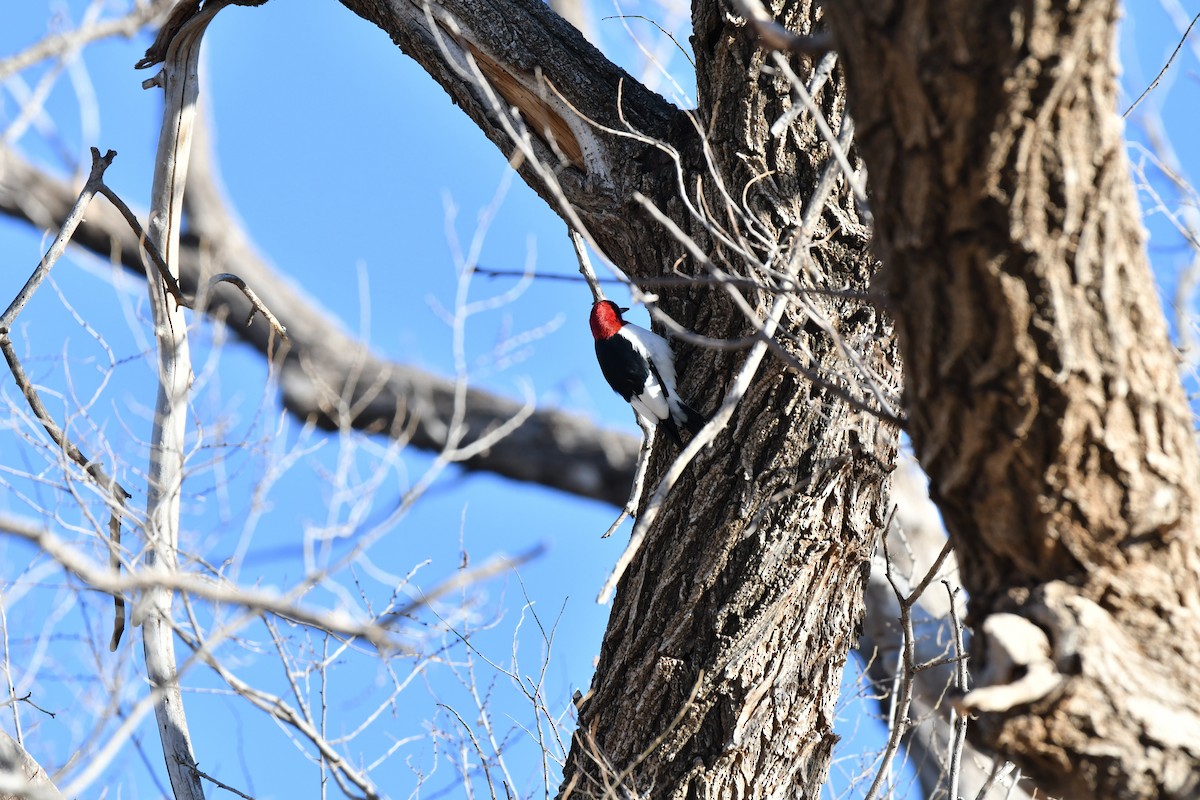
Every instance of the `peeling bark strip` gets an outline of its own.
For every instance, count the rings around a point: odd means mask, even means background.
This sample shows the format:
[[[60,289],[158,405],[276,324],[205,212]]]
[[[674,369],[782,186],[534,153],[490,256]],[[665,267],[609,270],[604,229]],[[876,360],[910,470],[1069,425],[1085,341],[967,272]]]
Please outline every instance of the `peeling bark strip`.
[[[978,3],[956,0],[884,5],[858,0],[828,6],[844,58],[873,188],[873,205],[904,357],[912,440],[956,545],[976,630],[973,664],[990,687],[967,695],[965,705],[984,712],[973,730],[985,744],[1018,763],[1044,790],[1070,798],[1182,798],[1200,795],[1200,545],[1197,516],[1200,469],[1192,423],[1146,257],[1115,101],[1114,53],[1115,2]]]
[[[613,130],[633,129],[653,138],[667,139],[673,129],[691,130],[679,111],[610,62],[573,27],[542,3],[528,0],[453,0],[428,6],[409,0],[343,0],[343,5],[385,31],[402,50],[420,64],[507,157],[516,149],[461,52],[449,52],[460,42],[487,56],[478,69],[491,60],[505,76],[495,88],[510,81],[552,108],[578,142],[584,168],[580,169],[572,160],[557,175],[563,197],[581,214],[598,246],[613,262],[656,275],[671,261],[653,262],[625,232],[629,218],[645,218],[632,199],[632,190],[642,189],[647,196],[656,196],[674,178],[669,164],[651,144],[608,134],[587,120]],[[554,168],[562,165],[563,144],[553,147],[535,115],[524,120],[534,134],[532,146],[540,162]],[[527,161],[517,166],[522,178],[557,211],[562,214],[560,198]],[[501,97],[528,112],[534,104]],[[658,242],[652,252],[666,259],[665,242]],[[646,175],[647,161],[661,167],[656,174]],[[556,123],[549,128],[556,143],[561,141]],[[672,261],[678,248],[670,248]]]
[[[487,80],[497,89],[507,102],[518,110],[531,129],[539,135],[547,146],[559,149],[570,164],[581,170],[586,170],[582,148],[568,123],[554,107],[528,86],[531,81],[515,77],[471,42],[457,39],[460,45],[465,47],[476,61]],[[542,84],[543,95],[550,88]]]

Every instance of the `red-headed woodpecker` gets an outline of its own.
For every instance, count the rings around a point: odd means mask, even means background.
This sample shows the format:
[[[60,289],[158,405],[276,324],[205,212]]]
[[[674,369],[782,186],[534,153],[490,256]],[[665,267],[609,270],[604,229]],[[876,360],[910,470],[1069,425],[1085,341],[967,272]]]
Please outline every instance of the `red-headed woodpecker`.
[[[596,356],[604,376],[614,391],[629,402],[644,425],[657,426],[661,424],[678,446],[682,447],[681,426],[693,434],[697,434],[707,421],[704,416],[687,405],[677,394],[674,356],[666,339],[650,331],[622,320],[622,312],[629,310],[607,300],[601,300],[593,305],[590,316],[590,325],[595,341]]]

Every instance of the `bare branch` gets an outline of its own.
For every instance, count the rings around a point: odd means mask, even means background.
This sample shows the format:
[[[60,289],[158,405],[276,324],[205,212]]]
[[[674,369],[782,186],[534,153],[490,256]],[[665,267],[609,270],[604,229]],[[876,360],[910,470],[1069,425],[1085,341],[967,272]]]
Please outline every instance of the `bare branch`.
[[[1199,12],[1191,21],[1181,36],[1176,46],[1162,68],[1147,87],[1122,114],[1126,119],[1132,112],[1157,86],[1174,61],[1186,42],[1192,29],[1200,18]]]
[[[950,606],[945,593],[924,591],[910,612],[915,636],[914,673],[904,677],[902,654],[905,632],[900,623],[901,609],[890,580],[914,585],[920,577],[933,574],[935,580],[957,576],[957,565],[952,554],[945,559],[941,570],[930,574],[930,567],[945,548],[946,536],[937,510],[925,491],[923,474],[911,459],[904,459],[892,477],[892,498],[896,505],[893,522],[885,535],[890,539],[886,555],[893,564],[886,566],[883,553],[876,554],[867,588],[866,611],[859,651],[868,679],[877,692],[884,716],[890,718],[889,700],[896,698],[901,680],[912,680],[911,722],[904,738],[905,760],[915,770],[925,796],[933,797],[944,791],[949,779],[946,754],[954,745],[953,714],[954,672],[965,663],[947,643],[956,609]],[[993,786],[1002,776],[991,767],[1003,768],[1004,761],[967,743],[959,774],[960,796],[973,797],[992,779]],[[1026,792],[1014,788],[1012,798],[1029,798]]]
[[[209,0],[201,10],[196,2],[180,1],[139,68],[164,61],[158,76],[143,83],[144,89],[156,84],[163,89],[164,108],[151,192],[148,239],[163,257],[172,284],[179,282],[179,241],[182,224],[183,204],[199,88],[200,44],[208,23],[230,0]],[[147,550],[145,571],[152,576],[174,574],[178,569],[177,553],[189,391],[193,379],[185,317],[177,303],[173,308],[161,283],[148,280],[158,358],[158,389],[150,447],[145,531]],[[166,763],[176,800],[203,800],[204,792],[198,775],[176,670],[170,589],[155,585],[144,593],[134,613],[134,622],[142,626],[146,671],[150,684],[165,691],[154,707]]]
[[[115,36],[133,37],[177,0],[151,0],[144,4],[138,4],[124,17],[96,23],[76,30],[67,31],[45,37],[24,51],[0,61],[0,82],[42,60],[59,57],[82,48],[85,44]]]
[[[670,141],[679,111],[648,90],[587,43],[579,32],[542,3],[451,0],[427,7],[417,3],[380,4],[359,0],[342,0],[349,9],[383,29],[444,88],[496,146],[508,156],[520,148],[511,133],[510,125],[496,109],[514,109],[529,128],[528,147],[534,158],[525,158],[518,168],[523,178],[570,224],[567,208],[574,209],[585,224],[581,225],[614,263],[633,264],[637,243],[621,220],[631,190],[639,183],[639,155],[655,148],[645,143],[610,135],[607,131],[622,128],[618,115],[623,112],[635,127],[656,139]],[[560,185],[552,187],[535,163],[557,170]],[[569,201],[566,207],[557,200],[559,192]],[[477,72],[486,78],[487,89],[476,77]]]
[[[103,181],[104,173],[117,154],[110,149],[103,157],[93,146],[91,172],[84,187],[62,226],[54,242],[26,283],[0,319],[0,345],[14,378],[34,413],[54,442],[76,463],[85,470],[111,496],[109,530],[110,566],[117,573],[120,567],[121,518],[124,512],[125,502],[131,495],[104,472],[101,463],[86,458],[55,423],[23,369],[9,338],[11,325],[65,250],[95,194],[109,192]],[[114,620],[109,649],[116,651],[125,626],[125,602],[120,592],[114,595]]]
[[[110,593],[120,593],[164,589],[216,603],[242,607],[253,614],[271,614],[310,627],[342,636],[363,639],[382,652],[406,652],[409,648],[398,639],[394,626],[401,619],[411,617],[445,595],[515,569],[541,555],[545,548],[540,546],[513,556],[497,555],[475,568],[458,572],[455,576],[398,608],[381,613],[377,619],[365,621],[355,619],[343,611],[315,609],[297,605],[299,591],[293,590],[284,595],[263,590],[242,588],[224,581],[183,572],[163,573],[135,572],[122,576],[106,571],[76,548],[40,524],[0,514],[0,531],[29,541],[69,572],[93,588]],[[308,576],[300,588],[308,588],[318,576]]]
[[[64,797],[42,767],[23,746],[0,729],[0,800],[63,800]]]
[[[187,297],[208,284],[213,270],[233,272],[252,286],[290,334],[286,348],[276,348],[272,328],[256,325],[231,328],[235,334],[281,365],[280,387],[285,407],[302,420],[313,420],[326,429],[350,428],[382,432],[411,430],[411,445],[438,452],[445,446],[444,431],[453,406],[454,382],[409,366],[383,360],[335,324],[331,318],[274,271],[255,250],[217,192],[206,147],[198,147],[185,201],[192,227],[180,247],[181,283]],[[534,412],[511,436],[465,462],[465,466],[621,505],[626,499],[636,464],[637,440],[629,434],[601,429],[584,418],[553,409]],[[0,146],[0,211],[42,227],[56,228],[67,214],[75,192],[22,160],[16,153]],[[139,243],[119,214],[102,204],[93,205],[72,241],[105,258],[116,256],[127,269],[144,276]],[[471,388],[465,397],[468,439],[485,433],[497,418],[513,418],[522,406],[508,398]],[[218,286],[198,300],[199,308],[214,318],[245,319],[253,306],[233,287]],[[346,416],[336,398],[347,396],[357,413]],[[375,387],[374,394],[366,397],[366,387]]]
[[[246,284],[245,280],[231,273],[221,273],[212,277],[209,285],[210,289],[218,283],[229,283],[241,290],[253,307],[254,311],[247,319],[245,324],[249,326],[253,320],[254,313],[261,314],[268,322],[276,333],[284,340],[288,339],[286,329],[266,306],[255,292]]]
[[[111,149],[104,156],[100,156],[99,151],[93,147],[91,172],[88,179],[64,220],[54,241],[18,294],[0,317],[0,332],[8,333],[18,316],[65,250],[76,230],[83,221],[85,211],[102,184],[103,174],[117,154]]]
[[[580,266],[580,272],[587,284],[592,294],[594,302],[599,302],[604,299],[604,295],[586,250],[586,245],[581,235],[571,227],[569,231],[569,236],[574,247]]]
[[[110,566],[115,576],[120,573],[121,519],[125,510],[125,501],[132,496],[118,483],[106,474],[101,463],[87,458],[54,422],[20,363],[7,332],[0,331],[0,347],[17,384],[35,415],[52,439],[70,459],[83,468],[110,497],[109,544]],[[113,592],[114,604],[114,621],[109,650],[115,651],[123,633],[125,625],[125,604],[122,592]]]
[[[642,444],[639,452],[638,463],[629,497],[618,516],[605,532],[601,538],[607,538],[617,529],[626,518],[637,513],[638,508],[644,489],[645,481],[652,453],[657,428],[646,424],[639,415],[638,420],[643,432]],[[605,602],[608,598],[603,596],[601,602]]]
[[[758,0],[731,0],[733,7],[746,21],[765,47],[783,52],[804,55],[822,55],[833,48],[833,39],[827,32],[806,36],[795,33],[776,22]]]
[[[185,764],[184,766],[194,772],[198,777],[208,781],[218,787],[224,790],[247,800],[254,800],[254,798],[202,771],[193,765]]]
[[[882,789],[901,740],[911,724],[909,714],[913,696],[913,676],[917,670],[916,651],[916,638],[913,626],[913,608],[940,571],[943,563],[951,551],[948,541],[920,582],[907,595],[903,593],[892,570],[893,561],[887,553],[888,546],[886,537],[884,541],[887,579],[899,604],[902,641],[900,654],[899,691],[893,700],[893,710],[889,722],[889,736],[884,752],[880,758],[882,763],[863,800],[873,800]]]
[[[118,194],[105,185],[100,185],[99,190],[118,210],[137,238],[140,246],[149,258],[157,271],[158,276],[164,283],[168,292],[178,304],[192,307],[192,303],[184,295],[175,276],[168,265],[157,244],[146,237],[145,233],[137,217]]]
[[[943,581],[949,597],[950,617],[953,628],[954,651],[957,662],[955,673],[955,687],[959,694],[964,694],[969,688],[969,680],[964,628],[958,616],[957,605],[958,588],[952,587],[949,582]],[[962,769],[962,756],[966,743],[966,738],[969,716],[952,708],[951,719],[954,731],[949,757],[948,778],[950,797],[959,798],[959,785]]]

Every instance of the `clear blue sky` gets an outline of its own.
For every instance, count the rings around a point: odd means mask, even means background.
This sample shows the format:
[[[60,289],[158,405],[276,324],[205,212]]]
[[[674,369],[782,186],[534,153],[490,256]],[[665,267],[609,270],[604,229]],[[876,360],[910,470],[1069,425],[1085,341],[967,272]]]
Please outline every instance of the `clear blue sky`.
[[[447,225],[466,247],[505,178],[506,163],[447,96],[377,30],[334,3],[276,3],[223,11],[207,35],[207,72],[221,168],[228,193],[262,252],[308,294],[388,357],[446,374],[454,370],[449,332],[431,304],[452,305],[456,278]],[[608,506],[490,477],[450,470],[423,501],[371,551],[372,566],[359,574],[376,599],[384,586],[373,571],[402,575],[427,560],[415,583],[427,589],[458,569],[464,547],[476,565],[495,552],[517,553],[544,543],[550,550],[515,576],[493,581],[471,593],[472,614],[457,627],[491,626],[475,640],[482,654],[509,667],[516,634],[522,675],[536,676],[542,659],[535,625],[521,617],[526,595],[546,625],[561,615],[544,686],[550,707],[562,714],[574,689],[586,691],[608,611],[593,601],[625,538],[598,539],[615,514]],[[366,479],[388,459],[380,440],[347,450],[336,438],[305,432],[280,412],[259,358],[232,341],[215,360],[212,327],[199,329],[197,415],[206,425],[187,489],[187,537],[210,564],[219,564],[250,541],[241,579],[283,588],[304,571],[304,535],[336,513],[351,517],[357,495],[339,496],[328,477],[342,465]],[[73,422],[86,442],[107,441],[128,464],[118,477],[136,486],[152,403],[143,288],[89,257],[75,257],[55,269],[60,297],[47,285],[24,315],[14,337],[36,381],[95,400],[86,418]],[[119,151],[107,180],[132,204],[144,207],[158,126],[159,95],[139,88],[146,75],[132,70],[147,41],[100,42],[55,83],[46,105],[55,130],[33,129],[17,142],[21,151],[67,175],[63,153],[85,164],[88,145]],[[84,705],[107,702],[104,675],[133,674],[127,661],[141,659],[137,631],[115,656],[76,640],[81,629],[105,629],[106,599],[77,602],[59,573],[48,573],[26,595],[5,597],[10,624],[62,613],[61,641],[13,643],[13,669],[16,686],[57,717],[20,707],[31,751],[53,766],[69,757],[58,749],[87,738]],[[557,324],[501,373],[484,375],[477,385],[514,396],[530,384],[541,404],[571,409],[635,434],[632,416],[595,369],[585,320],[590,298],[583,285],[538,282],[514,304],[474,320],[467,336],[472,364],[512,333]],[[261,714],[218,692],[221,686],[202,666],[186,676],[188,708],[201,769],[256,797],[319,797],[318,770]],[[471,723],[477,715],[460,682],[466,652],[459,646],[445,651],[443,663],[395,662],[398,679],[416,675],[361,741],[367,761],[412,736],[374,777],[394,797],[409,796],[420,774],[433,771],[420,796],[462,796],[448,753],[430,725],[453,731],[456,723],[437,702],[452,704]],[[513,181],[489,229],[479,262],[493,268],[521,268],[531,256],[540,271],[571,272],[576,266],[562,223],[519,181]],[[525,732],[534,719],[512,683],[477,661],[480,690],[488,695],[500,736],[510,735],[513,776],[523,793],[539,793],[539,766]],[[1143,109],[1160,108],[1190,175],[1197,175],[1197,56],[1187,50]],[[50,488],[14,475],[48,469],[22,441],[31,428],[16,422],[0,429],[1,509],[27,516],[56,503]],[[1121,45],[1131,100],[1157,73],[1179,37],[1158,5],[1138,10]],[[153,723],[139,728],[140,749],[127,748],[86,796],[157,797],[164,775]],[[333,736],[388,692],[389,680],[366,656],[346,655],[328,687]],[[0,28],[0,58],[19,51],[53,28],[77,24],[87,3],[16,3]],[[0,218],[0,297],[13,296],[46,247],[40,234]],[[1147,220],[1155,266],[1169,294],[1191,257],[1162,215]],[[270,647],[230,648],[238,673],[275,693],[289,690]],[[392,467],[364,517],[377,520],[432,459],[407,451]],[[249,494],[280,450],[311,449],[267,494],[248,540]],[[838,727],[850,740],[842,756],[875,745],[868,707],[849,705]],[[605,43],[637,73],[640,59],[621,21],[599,22]],[[0,537],[4,581],[13,582],[32,561],[30,549]],[[7,129],[20,110],[11,86],[0,94],[0,123]],[[348,596],[321,589],[308,596],[314,605],[358,601],[349,581]],[[472,296],[478,299],[512,284],[478,278]],[[108,343],[113,359],[65,308],[68,303]],[[621,10],[665,19],[661,7],[626,5]],[[121,689],[125,709],[143,690],[133,683]],[[22,74],[32,87],[45,73],[45,65]],[[79,516],[64,509],[60,526],[78,524]],[[653,39],[653,30],[631,19],[635,32]],[[436,620],[427,614],[413,630],[428,631]],[[835,765],[835,774],[856,772],[852,762]],[[75,406],[54,398],[52,411]],[[0,383],[13,399],[11,379]]]

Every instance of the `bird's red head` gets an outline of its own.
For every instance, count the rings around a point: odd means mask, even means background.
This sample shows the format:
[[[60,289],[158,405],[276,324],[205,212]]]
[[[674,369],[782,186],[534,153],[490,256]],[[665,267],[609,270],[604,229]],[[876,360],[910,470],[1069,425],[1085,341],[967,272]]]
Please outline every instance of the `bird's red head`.
[[[625,323],[621,315],[629,309],[620,307],[614,302],[607,300],[602,300],[595,303],[592,308],[589,322],[595,340],[607,339],[615,334]]]

